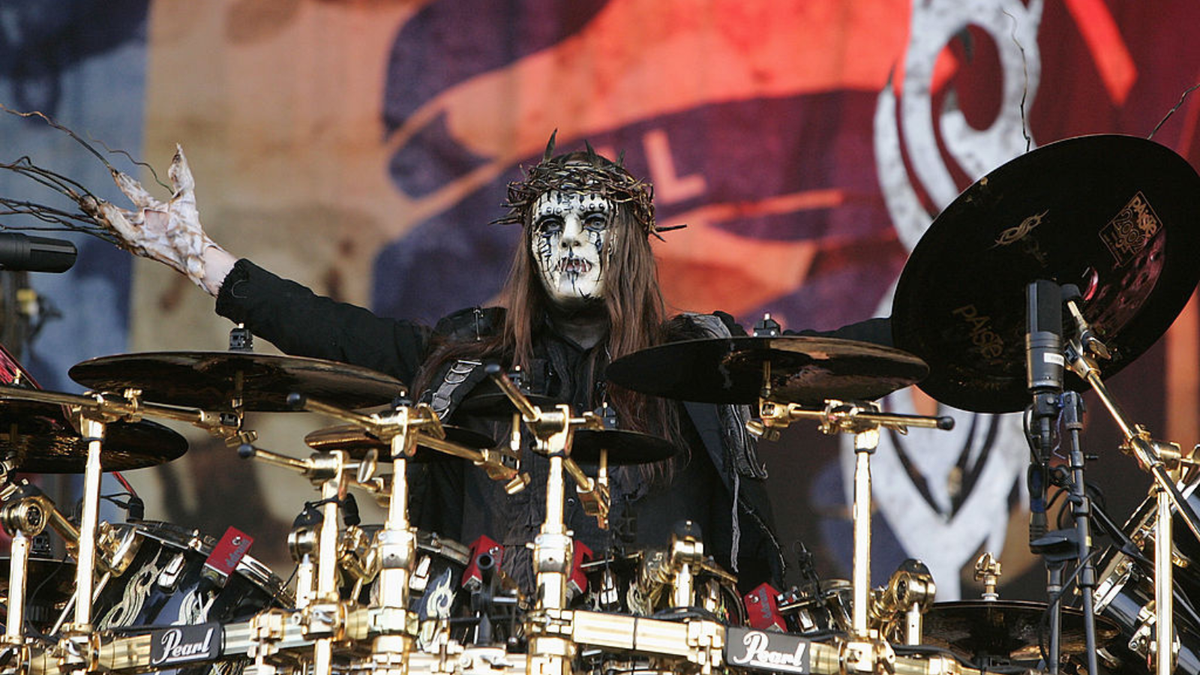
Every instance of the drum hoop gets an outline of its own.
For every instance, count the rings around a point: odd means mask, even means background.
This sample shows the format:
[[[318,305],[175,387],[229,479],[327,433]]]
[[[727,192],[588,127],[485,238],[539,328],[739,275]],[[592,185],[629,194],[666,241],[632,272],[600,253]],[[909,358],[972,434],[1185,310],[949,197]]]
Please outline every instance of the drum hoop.
[[[179,549],[192,550],[206,557],[211,553],[218,541],[196,529],[191,529],[164,521],[137,521],[112,525],[119,532],[128,529],[139,535]],[[234,572],[243,576],[269,594],[272,598],[290,605],[293,601],[282,580],[267,567],[248,553],[239,562],[235,568]]]

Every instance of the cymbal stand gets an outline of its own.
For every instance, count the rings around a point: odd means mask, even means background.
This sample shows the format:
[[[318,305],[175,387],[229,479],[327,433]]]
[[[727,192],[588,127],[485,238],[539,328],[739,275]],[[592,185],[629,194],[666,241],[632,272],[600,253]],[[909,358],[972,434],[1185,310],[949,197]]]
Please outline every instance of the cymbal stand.
[[[393,472],[385,525],[374,540],[381,569],[378,574],[380,603],[372,620],[378,634],[372,646],[372,658],[375,666],[382,669],[403,668],[414,648],[416,618],[409,609],[408,589],[416,560],[417,532],[408,519],[407,461],[416,453],[418,446],[467,459],[484,468],[493,479],[507,481],[506,490],[519,490],[528,483],[528,478],[500,458],[466,448],[445,439],[445,432],[435,412],[427,405],[399,406],[388,412],[366,416],[292,393],[287,400],[292,407],[327,415],[359,426],[372,435],[389,443]],[[369,460],[360,465],[359,483],[369,483],[375,461]]]
[[[1158,675],[1170,675],[1174,666],[1173,573],[1172,563],[1173,545],[1172,505],[1194,536],[1200,539],[1200,522],[1194,510],[1178,489],[1177,482],[1183,458],[1178,445],[1152,440],[1146,427],[1129,423],[1120,407],[1104,385],[1095,357],[1107,357],[1107,347],[1097,338],[1081,312],[1075,297],[1065,302],[1077,326],[1077,333],[1064,348],[1068,367],[1091,387],[1117,424],[1125,439],[1122,449],[1134,456],[1140,467],[1154,477],[1157,508],[1155,536],[1156,671]]]
[[[546,456],[549,461],[546,501],[546,519],[534,543],[534,569],[538,591],[535,611],[544,613],[567,609],[567,584],[573,560],[573,544],[570,532],[566,530],[564,509],[566,473],[580,486],[579,496],[581,501],[590,500],[602,527],[607,524],[609,494],[583,473],[569,455],[575,428],[603,429],[603,422],[594,413],[587,412],[581,417],[573,417],[570,405],[559,405],[550,411],[544,411],[530,403],[498,365],[492,364],[486,367],[488,374],[520,412],[523,422],[535,437],[535,452]],[[569,675],[575,652],[574,642],[570,638],[544,631],[535,618],[530,628],[528,672]]]
[[[14,502],[6,505],[0,513],[0,518],[6,531],[11,535],[10,550],[10,563],[7,604],[7,613],[4,640],[5,646],[24,648],[24,613],[26,602],[26,585],[31,543],[31,538],[40,534],[46,526],[48,519],[40,504],[33,500],[22,498]],[[16,662],[24,663],[24,658]]]
[[[854,433],[855,458],[853,509],[854,552],[853,557],[853,597],[851,639],[846,645],[846,662],[851,670],[872,671],[885,662],[894,659],[894,654],[887,643],[871,637],[868,625],[870,601],[871,498],[870,457],[877,447],[880,427],[887,427],[905,433],[910,426],[949,430],[955,422],[949,417],[934,417],[880,412],[876,403],[857,403],[828,400],[824,409],[810,409],[794,403],[783,404],[764,397],[760,399],[760,419],[746,425],[752,434],[777,439],[778,429],[789,426],[792,421],[809,418],[819,421],[819,430],[824,434]],[[768,386],[763,394],[770,394]]]
[[[306,460],[300,460],[275,453],[244,443],[239,449],[239,455],[246,459],[251,457],[275,465],[298,470],[321,490],[321,516],[316,545],[316,584],[314,589],[310,580],[300,579],[297,584],[297,605],[303,609],[307,636],[314,639],[313,671],[315,675],[331,675],[333,646],[340,628],[335,619],[341,614],[337,580],[339,552],[339,529],[341,504],[346,495],[347,484],[346,473],[359,467],[358,463],[351,462],[346,452],[339,450],[316,453]],[[310,557],[308,537],[301,534],[294,538],[289,537],[289,542],[302,557]]]

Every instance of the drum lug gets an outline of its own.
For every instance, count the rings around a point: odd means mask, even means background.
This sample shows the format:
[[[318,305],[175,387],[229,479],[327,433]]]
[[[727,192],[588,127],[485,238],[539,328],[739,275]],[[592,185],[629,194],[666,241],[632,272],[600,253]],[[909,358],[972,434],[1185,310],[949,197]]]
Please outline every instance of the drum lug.
[[[409,589],[417,593],[424,593],[428,583],[432,561],[429,556],[421,556],[410,578]]]
[[[613,611],[620,606],[619,590],[616,582],[616,578],[611,569],[604,569],[601,576],[600,587],[597,593],[598,598],[599,608],[604,611]]]
[[[166,592],[171,592],[176,588],[182,572],[184,568],[185,558],[184,553],[177,553],[164,567],[157,580],[157,585]]]

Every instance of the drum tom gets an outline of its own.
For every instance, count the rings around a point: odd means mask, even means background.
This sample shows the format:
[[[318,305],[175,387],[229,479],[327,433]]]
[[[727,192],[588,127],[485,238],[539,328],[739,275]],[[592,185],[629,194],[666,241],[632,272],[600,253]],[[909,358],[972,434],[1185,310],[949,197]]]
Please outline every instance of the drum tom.
[[[204,573],[206,561],[217,542],[197,531],[162,522],[138,522],[111,526],[105,537],[115,543],[117,572],[98,593],[93,610],[94,624],[97,629],[119,632],[133,632],[169,625],[191,625],[208,622],[228,623],[246,620],[268,607],[287,607],[292,602],[281,580],[266,567],[248,555],[241,558],[232,574],[221,584]],[[202,665],[169,671],[197,675],[215,672],[225,675],[240,673],[249,661],[243,658],[227,660],[215,666]]]
[[[576,598],[576,604],[585,609],[642,616],[659,616],[669,613],[697,611],[728,625],[745,625],[745,610],[736,587],[736,578],[710,559],[697,567],[692,580],[692,604],[688,607],[672,607],[671,600],[675,581],[668,572],[667,552],[662,549],[646,549],[623,555],[611,556],[585,563],[582,567],[587,579],[587,589]]]
[[[1141,563],[1118,551],[1110,551],[1106,556],[1106,561],[1094,594],[1094,608],[1097,614],[1109,618],[1120,626],[1120,635],[1113,643],[1099,650],[1099,654],[1113,672],[1145,672],[1155,652],[1156,628],[1157,619],[1154,597],[1153,570],[1144,570]],[[1194,675],[1200,674],[1200,633],[1194,611],[1186,612],[1191,605],[1176,586],[1173,619],[1175,626],[1176,672]]]

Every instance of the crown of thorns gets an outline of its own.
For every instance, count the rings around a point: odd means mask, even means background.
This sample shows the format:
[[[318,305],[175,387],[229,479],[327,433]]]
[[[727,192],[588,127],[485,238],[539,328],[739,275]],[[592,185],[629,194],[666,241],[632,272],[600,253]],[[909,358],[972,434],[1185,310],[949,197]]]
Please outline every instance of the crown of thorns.
[[[615,203],[627,204],[633,217],[641,226],[645,234],[658,236],[654,218],[653,189],[651,184],[636,178],[622,166],[623,161],[613,162],[601,156],[587,143],[586,150],[553,156],[556,135],[552,135],[541,162],[529,169],[524,180],[509,183],[505,207],[511,209],[506,215],[494,221],[495,224],[524,224],[526,214],[539,197],[549,191],[588,193],[597,194]]]

